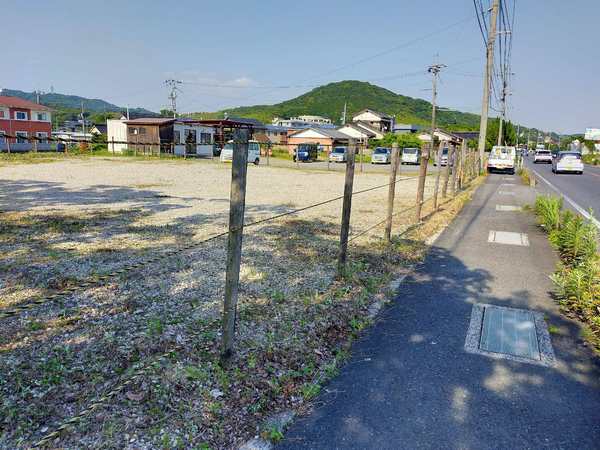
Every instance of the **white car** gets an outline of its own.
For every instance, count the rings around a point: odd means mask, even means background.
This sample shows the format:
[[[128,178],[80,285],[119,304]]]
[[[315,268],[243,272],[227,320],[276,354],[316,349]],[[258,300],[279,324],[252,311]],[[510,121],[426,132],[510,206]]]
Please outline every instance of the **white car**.
[[[257,166],[260,162],[260,146],[258,142],[254,140],[250,140],[248,143],[248,163],[253,163]],[[220,162],[232,162],[233,158],[233,141],[229,140],[222,150],[220,156]]]
[[[378,147],[374,149],[374,150],[371,156],[371,164],[387,164],[391,163],[391,149],[383,147]]]
[[[345,147],[334,147],[329,156],[329,160],[333,162],[346,162],[347,160],[347,148]]]
[[[537,149],[535,153],[534,159],[534,163],[548,163],[552,164],[552,155],[550,151],[550,150],[541,149]]]
[[[494,146],[490,153],[487,164],[487,169],[488,173],[495,171],[507,172],[511,174],[515,173],[516,150],[515,147],[509,146]]]
[[[420,160],[420,149],[416,148],[403,148],[402,153],[402,164],[408,164],[419,165],[420,163],[419,158]]]
[[[583,165],[581,154],[577,152],[559,152],[552,162],[552,171],[557,174],[562,173],[572,172],[573,173],[582,174],[584,169],[584,163]]]

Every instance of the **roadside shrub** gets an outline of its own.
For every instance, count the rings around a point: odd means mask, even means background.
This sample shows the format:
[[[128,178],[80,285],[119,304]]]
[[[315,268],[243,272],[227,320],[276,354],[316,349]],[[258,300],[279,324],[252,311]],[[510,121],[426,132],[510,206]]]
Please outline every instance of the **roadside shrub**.
[[[529,186],[531,180],[530,173],[527,169],[523,168],[519,168],[517,173],[522,179],[523,183]]]
[[[583,158],[584,163],[592,165],[600,165],[600,153],[592,153],[584,155],[583,154],[582,160]]]
[[[551,241],[556,247],[560,255],[562,261],[569,266],[576,266],[592,259],[597,255],[597,228],[590,221],[586,220],[570,211],[566,211],[561,214],[559,229],[552,232],[550,236]]]
[[[561,304],[580,315],[585,319],[590,321],[593,328],[598,329],[600,339],[600,259],[596,256],[583,262],[575,268],[562,264],[559,270],[551,277],[557,288],[557,293],[561,300]]]
[[[541,226],[546,229],[547,233],[558,229],[560,225],[562,203],[562,199],[558,197],[546,196],[538,196],[535,203],[535,211]]]

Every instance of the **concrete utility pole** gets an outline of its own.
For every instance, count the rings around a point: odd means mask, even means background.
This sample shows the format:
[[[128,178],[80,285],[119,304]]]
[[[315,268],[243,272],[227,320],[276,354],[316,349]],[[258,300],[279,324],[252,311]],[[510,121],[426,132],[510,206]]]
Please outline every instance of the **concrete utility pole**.
[[[493,69],[494,47],[496,36],[496,30],[499,7],[499,0],[494,0],[491,10],[490,25],[489,33],[487,39],[486,64],[484,78],[483,94],[480,127],[478,148],[479,150],[479,159],[480,161],[479,168],[481,174],[483,171],[483,165],[487,130],[487,126],[489,109],[490,87],[492,79]]]
[[[428,165],[430,154],[433,150],[435,143],[436,115],[437,83],[437,79],[440,71],[446,65],[442,64],[434,64],[428,68],[428,72],[432,74],[432,111],[431,134],[431,144],[429,148],[422,152],[419,171],[419,176],[417,193],[416,216],[416,221],[418,224],[421,220],[421,215],[424,198],[424,191]]]
[[[499,126],[497,144],[499,146],[503,145],[504,141],[503,130],[503,125],[505,120],[506,108],[506,92],[507,86],[505,80],[503,80],[503,85],[501,97],[501,101],[502,105],[501,114],[499,120]]]

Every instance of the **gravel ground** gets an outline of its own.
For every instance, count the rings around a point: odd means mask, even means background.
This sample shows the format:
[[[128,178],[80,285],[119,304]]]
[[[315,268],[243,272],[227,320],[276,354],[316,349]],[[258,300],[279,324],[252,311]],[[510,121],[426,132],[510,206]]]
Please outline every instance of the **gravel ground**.
[[[423,248],[417,243],[398,242],[386,251],[376,237],[382,234],[382,226],[352,242],[349,279],[336,282],[335,269],[341,200],[246,230],[241,275],[237,369],[224,371],[218,363],[219,323],[224,281],[225,239],[219,239],[112,278],[107,282],[25,311],[15,318],[3,319],[0,342],[3,363],[0,369],[0,448],[25,448],[70,417],[82,411],[139,367],[145,375],[50,443],[53,447],[73,448],[228,448],[252,434],[265,414],[286,407],[295,407],[312,396],[311,380],[340,355],[340,342],[362,326],[359,317],[368,308],[369,298],[403,264],[420,256]],[[37,164],[6,165],[0,168],[0,309],[8,309],[138,261],[225,230],[228,216],[230,166],[206,161],[149,161],[114,159],[82,158]],[[333,198],[343,193],[344,174],[249,165],[246,222]],[[352,233],[356,235],[381,221],[385,217],[386,187],[353,197]],[[416,179],[397,183],[396,211],[414,204]],[[387,183],[386,174],[364,173],[355,176],[355,191]],[[409,226],[414,211],[395,218],[395,233]]]

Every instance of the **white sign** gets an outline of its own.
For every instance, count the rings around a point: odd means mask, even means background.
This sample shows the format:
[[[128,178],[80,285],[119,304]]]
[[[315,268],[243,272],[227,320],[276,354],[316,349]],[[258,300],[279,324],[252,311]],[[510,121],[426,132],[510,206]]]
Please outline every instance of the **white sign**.
[[[586,140],[600,141],[600,129],[594,128],[586,128],[585,137]]]

